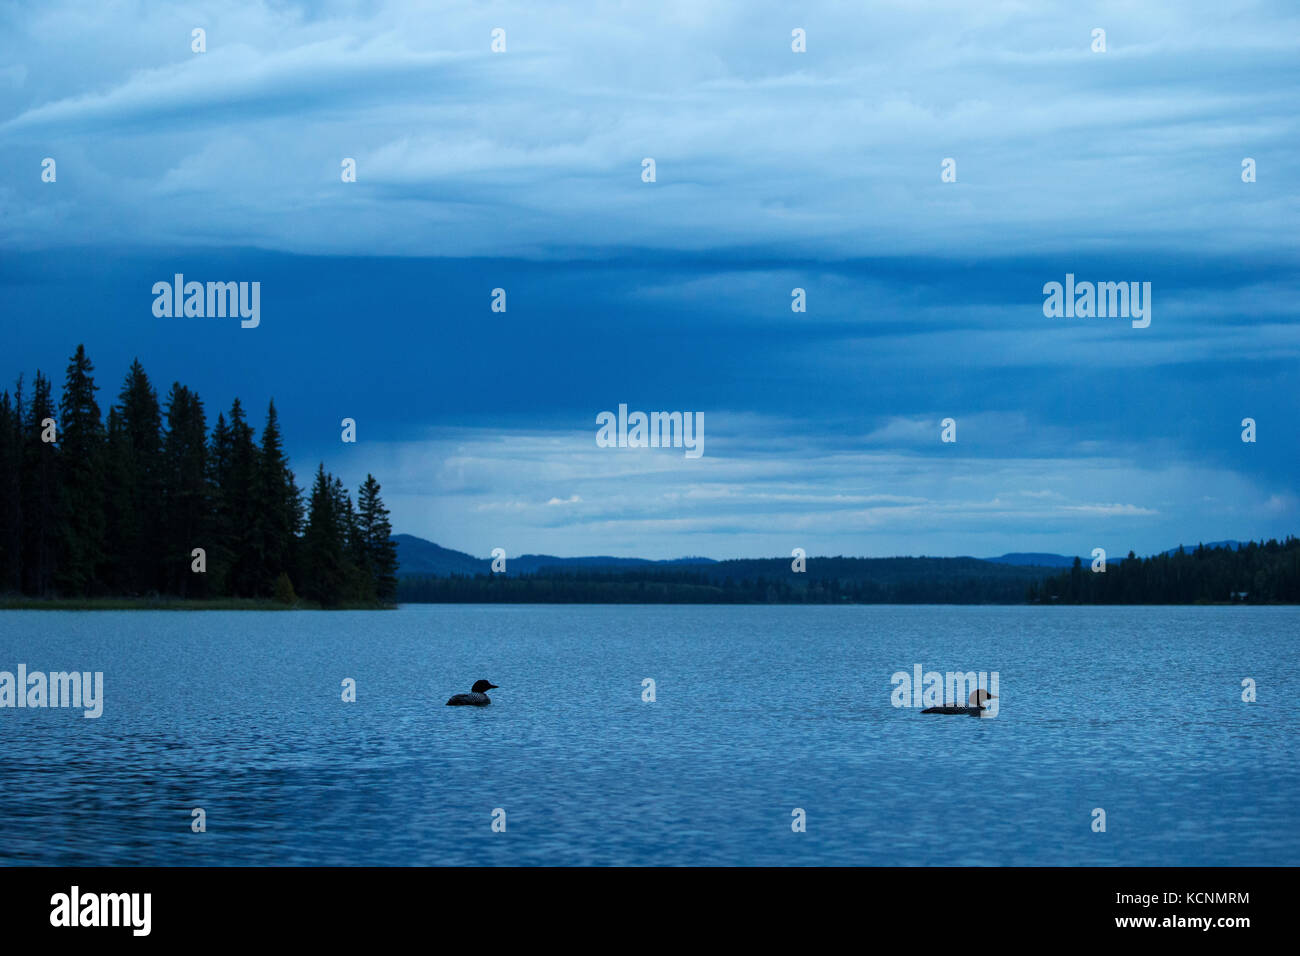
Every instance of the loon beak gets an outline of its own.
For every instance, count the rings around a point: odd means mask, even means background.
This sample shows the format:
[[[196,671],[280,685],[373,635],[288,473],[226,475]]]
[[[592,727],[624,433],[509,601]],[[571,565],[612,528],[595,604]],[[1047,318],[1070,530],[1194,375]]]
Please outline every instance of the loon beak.
[[[489,689],[497,689],[499,685],[495,685],[489,684]]]

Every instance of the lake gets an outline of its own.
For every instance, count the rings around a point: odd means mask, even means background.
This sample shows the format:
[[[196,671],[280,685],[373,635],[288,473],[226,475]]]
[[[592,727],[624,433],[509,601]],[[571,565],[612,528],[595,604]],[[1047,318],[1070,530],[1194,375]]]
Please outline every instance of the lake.
[[[392,612],[0,612],[0,671],[103,671],[105,704],[98,720],[71,709],[0,709],[0,862],[6,864],[117,865],[583,864],[714,865],[1300,865],[1300,771],[1295,724],[1300,607],[505,606],[409,605]],[[893,706],[891,674],[924,670],[999,672],[997,717],[932,716]],[[443,705],[479,677],[499,685],[486,709]],[[206,813],[206,833],[191,832],[192,809]],[[356,702],[341,700],[343,679],[356,680]],[[1245,678],[1256,681],[1258,700],[1242,702]],[[1106,832],[1093,832],[1094,808],[1105,810]],[[796,807],[806,814],[806,833],[791,830]],[[642,701],[645,678],[654,679],[655,701]],[[505,832],[492,830],[496,809],[504,810]]]

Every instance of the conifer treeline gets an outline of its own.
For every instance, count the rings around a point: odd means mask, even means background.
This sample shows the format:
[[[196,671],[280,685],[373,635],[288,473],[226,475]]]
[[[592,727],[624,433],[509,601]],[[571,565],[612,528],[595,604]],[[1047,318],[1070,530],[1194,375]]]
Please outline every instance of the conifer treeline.
[[[1104,573],[1094,573],[1076,557],[1072,568],[1029,589],[1029,602],[1055,602],[1073,604],[1188,604],[1205,603],[1300,604],[1300,538],[1289,536],[1283,541],[1249,542],[1235,548],[1198,546],[1190,552],[1180,547],[1177,552],[1138,559],[1131,550],[1126,560],[1109,563]]]
[[[400,601],[414,603],[842,604],[1191,604],[1206,603],[1300,604],[1300,538],[1292,536],[1283,541],[1251,542],[1237,548],[1207,547],[1139,559],[1131,552],[1126,560],[1110,562],[1104,573],[1094,573],[1076,557],[1073,568],[1057,574],[1040,567],[1006,565],[969,558],[811,558],[805,573],[791,573],[789,558],[732,560],[687,568],[545,568],[530,574],[510,576],[496,574],[402,577],[397,590]]]
[[[285,453],[274,403],[270,402],[260,441],[237,397],[208,433],[203,402],[194,391],[176,382],[162,402],[138,360],[133,363],[106,420],[100,412],[91,362],[80,344],[68,367],[63,392],[56,405],[50,380],[38,370],[29,392],[20,376],[13,392],[0,393],[0,591],[40,597],[170,595],[191,598],[275,598],[291,604],[298,593],[324,606],[392,600],[396,590],[396,550],[378,482],[368,474],[355,505],[340,480],[319,467],[306,506]],[[195,573],[193,550],[204,550],[206,571]]]
[[[1042,569],[995,564],[968,558],[896,558],[876,559],[828,557],[811,561],[807,572],[792,573],[790,559],[740,559],[693,567],[609,568],[544,568],[534,573],[507,577],[501,574],[457,575],[446,577],[402,576],[397,589],[401,603],[569,603],[722,604],[1007,604],[1024,602],[1027,584],[1042,579]]]

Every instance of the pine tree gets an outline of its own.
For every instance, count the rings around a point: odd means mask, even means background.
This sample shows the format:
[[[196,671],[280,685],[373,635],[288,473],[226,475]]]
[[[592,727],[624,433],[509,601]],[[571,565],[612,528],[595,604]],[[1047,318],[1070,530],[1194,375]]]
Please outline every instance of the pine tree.
[[[104,467],[105,495],[105,548],[106,558],[103,576],[105,587],[110,594],[138,594],[141,589],[133,572],[140,550],[139,520],[134,497],[133,478],[135,471],[133,450],[122,423],[122,417],[117,406],[109,409]]]
[[[361,540],[367,556],[366,567],[371,577],[376,597],[381,601],[392,602],[396,594],[398,561],[396,542],[392,540],[388,509],[384,505],[380,497],[381,487],[372,474],[368,475],[358,494],[358,527]]]
[[[229,593],[229,574],[234,561],[234,530],[236,518],[226,498],[225,489],[230,471],[233,454],[233,438],[223,413],[219,412],[208,447],[208,482],[210,498],[210,524],[207,550],[209,586],[212,592],[223,595]]]
[[[339,604],[346,581],[344,562],[344,530],[337,512],[337,502],[333,481],[321,463],[311,490],[308,517],[303,539],[304,565],[305,578],[301,590],[304,595],[327,607]]]
[[[56,563],[59,507],[59,449],[57,443],[42,440],[48,429],[57,429],[50,382],[38,369],[33,384],[33,394],[23,423],[22,446],[22,508],[23,590],[25,594],[44,597],[53,593]]]
[[[340,601],[372,603],[375,599],[372,579],[368,569],[368,557],[360,534],[358,516],[350,496],[340,479],[333,476],[331,487],[334,511],[338,518],[343,544],[343,582]]]
[[[8,390],[0,397],[0,593],[17,593],[22,587],[22,442],[22,407],[20,378],[17,388],[17,401],[12,400]]]
[[[105,558],[104,468],[105,434],[99,407],[94,396],[97,389],[92,376],[94,368],[82,345],[78,345],[68,367],[64,390],[60,403],[60,448],[62,467],[58,569],[56,579],[61,589],[70,594],[88,595],[96,591]]]
[[[164,550],[161,522],[157,504],[161,496],[162,418],[158,395],[137,358],[132,363],[120,392],[118,409],[120,432],[114,467],[122,470],[122,479],[128,484],[119,502],[123,512],[119,548],[125,562],[121,577],[130,591],[145,592],[158,589],[162,583],[160,556]]]
[[[227,582],[227,593],[234,596],[254,597],[268,592],[273,581],[264,581],[262,543],[255,519],[258,509],[258,450],[253,429],[248,424],[240,401],[237,397],[231,405],[229,423],[230,441],[229,458],[225,472],[221,477],[221,492],[226,510],[224,531],[233,560]]]
[[[162,448],[162,559],[165,591],[185,597],[204,595],[210,591],[207,575],[192,571],[193,549],[198,548],[208,549],[208,536],[211,527],[205,416],[201,399],[187,387],[174,383],[166,401],[167,429]]]
[[[302,516],[301,495],[284,452],[274,401],[269,404],[258,461],[255,525],[258,534],[262,565],[260,572],[265,594],[271,594],[279,576],[293,570],[294,556]]]

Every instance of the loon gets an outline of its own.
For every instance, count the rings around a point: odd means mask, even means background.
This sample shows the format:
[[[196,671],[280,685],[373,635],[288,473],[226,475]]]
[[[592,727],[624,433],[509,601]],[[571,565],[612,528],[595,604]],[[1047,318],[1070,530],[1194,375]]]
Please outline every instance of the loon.
[[[939,706],[927,708],[921,711],[922,714],[944,714],[967,715],[977,717],[981,716],[985,710],[984,702],[990,699],[996,699],[997,695],[989,694],[986,690],[978,689],[971,692],[969,699],[970,706],[963,707],[952,705]]]
[[[470,693],[455,694],[446,702],[448,706],[487,706],[492,702],[485,692],[490,689],[496,689],[498,685],[493,684],[486,680],[480,679],[474,683]]]

